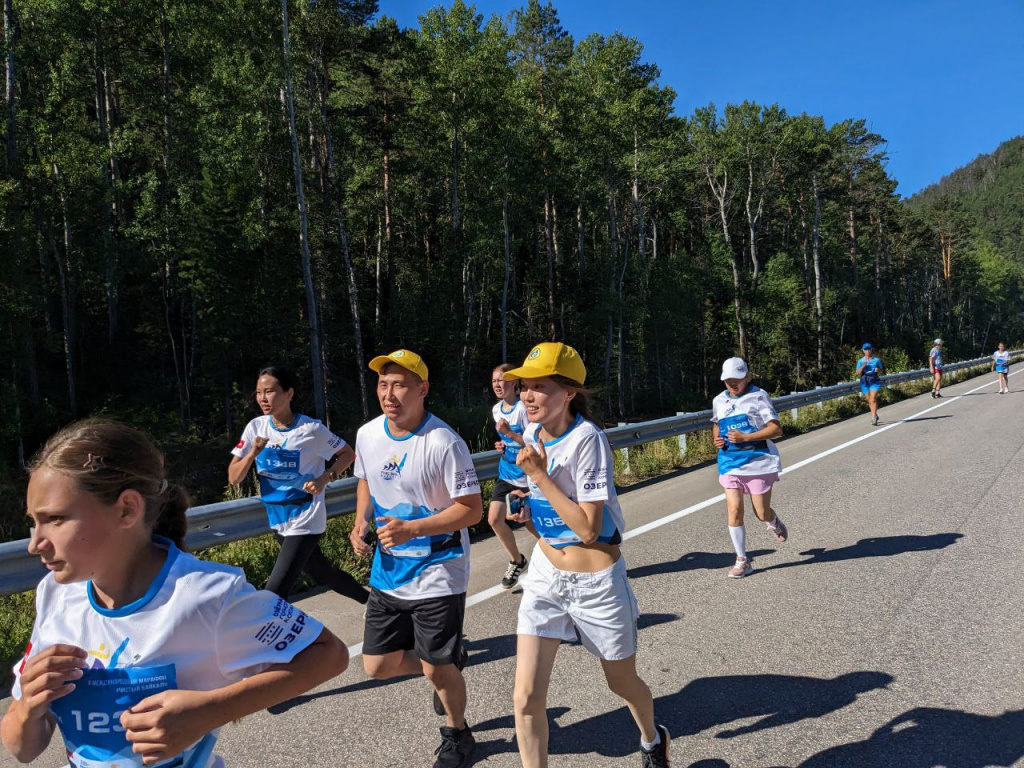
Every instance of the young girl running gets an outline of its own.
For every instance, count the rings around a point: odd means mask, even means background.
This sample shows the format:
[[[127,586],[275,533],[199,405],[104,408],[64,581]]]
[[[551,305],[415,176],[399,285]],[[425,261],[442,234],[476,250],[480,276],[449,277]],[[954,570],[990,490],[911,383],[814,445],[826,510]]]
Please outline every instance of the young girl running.
[[[719,482],[725,490],[729,532],[738,558],[728,573],[729,578],[743,578],[754,570],[745,548],[744,495],[749,495],[754,512],[781,544],[788,540],[788,529],[771,507],[772,487],[779,479],[781,460],[773,440],[783,435],[779,418],[766,392],[752,384],[747,363],[740,358],[734,357],[724,361],[721,378],[727,389],[713,400],[712,428],[714,443],[718,450]]]
[[[499,461],[499,477],[494,485],[488,512],[488,522],[509,557],[509,563],[501,583],[503,588],[510,589],[515,587],[528,565],[527,557],[520,552],[513,533],[506,521],[506,498],[511,492],[525,490],[527,486],[525,473],[516,464],[517,456],[524,442],[523,435],[528,422],[525,407],[519,399],[518,390],[514,382],[504,382],[502,375],[515,367],[510,364],[502,364],[492,371],[492,388],[498,399],[492,410],[499,438],[495,443],[495,449],[503,453]]]
[[[1010,365],[1010,354],[1005,348],[1005,344],[1000,342],[996,351],[992,357],[992,370],[997,372],[1000,394],[1009,393],[1008,384],[1008,377]]]
[[[4,746],[21,762],[32,761],[46,750],[56,727],[61,731],[71,768],[165,766],[213,768],[224,762],[212,754],[220,726],[293,697],[343,672],[349,659],[344,645],[318,622],[269,592],[254,590],[239,569],[197,559],[181,550],[186,524],[187,494],[165,480],[163,456],[140,431],[112,422],[88,419],[65,428],[48,442],[31,463],[26,509],[34,525],[28,547],[51,571],[37,586],[35,623],[26,655],[14,668],[13,701],[0,726]]]
[[[612,452],[604,432],[586,417],[585,366],[574,349],[562,343],[541,343],[532,350],[521,367],[504,373],[505,381],[521,379],[521,397],[530,421],[517,462],[529,478],[529,511],[514,518],[529,523],[539,540],[533,554],[531,572],[522,578],[523,595],[519,610],[516,677],[514,698],[517,741],[523,768],[546,768],[548,762],[547,692],[559,643],[579,637],[585,647],[600,660],[610,690],[625,700],[640,730],[642,763],[645,768],[669,767],[669,733],[663,725],[656,725],[651,691],[637,673],[635,655],[638,611],[619,546],[625,525],[614,487]]]
[[[857,363],[856,374],[860,379],[861,392],[866,396],[870,409],[873,426],[879,423],[877,400],[877,395],[882,385],[881,376],[884,372],[884,367],[881,360],[874,356],[873,346],[869,343],[865,343],[862,348],[863,356]]]
[[[325,487],[354,462],[353,449],[319,421],[293,411],[292,402],[295,395],[295,378],[291,372],[279,366],[269,366],[260,371],[256,386],[256,400],[264,414],[247,424],[240,441],[232,451],[234,457],[228,468],[228,481],[233,484],[241,483],[255,463],[260,485],[260,493],[277,540],[282,547],[265,588],[287,599],[302,573],[307,573],[316,584],[327,587],[362,604],[367,602],[369,593],[354,577],[332,564],[318,546],[326,527]]]

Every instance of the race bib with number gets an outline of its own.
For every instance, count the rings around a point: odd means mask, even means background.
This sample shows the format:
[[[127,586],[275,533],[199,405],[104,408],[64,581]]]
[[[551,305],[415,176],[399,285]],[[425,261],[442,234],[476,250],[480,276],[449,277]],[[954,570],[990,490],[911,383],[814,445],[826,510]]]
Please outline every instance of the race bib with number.
[[[53,702],[50,707],[65,741],[70,768],[142,768],[142,756],[135,754],[120,722],[121,715],[148,697],[160,692],[176,688],[175,666],[171,664],[153,667],[100,669],[85,670],[72,693]],[[176,758],[157,764],[157,768],[201,768],[206,765],[216,739],[211,733]]]

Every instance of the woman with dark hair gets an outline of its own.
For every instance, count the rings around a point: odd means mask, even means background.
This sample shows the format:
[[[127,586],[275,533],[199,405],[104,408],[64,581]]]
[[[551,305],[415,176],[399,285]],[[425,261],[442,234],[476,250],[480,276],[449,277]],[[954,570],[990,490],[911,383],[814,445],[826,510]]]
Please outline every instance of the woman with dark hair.
[[[256,400],[263,413],[247,425],[240,440],[232,451],[234,458],[227,469],[230,484],[240,484],[255,464],[260,486],[260,494],[281,549],[273,570],[265,588],[287,599],[302,572],[308,574],[317,585],[327,587],[362,604],[367,602],[369,593],[353,576],[333,565],[321,551],[319,544],[326,527],[325,487],[353,463],[355,455],[351,447],[319,421],[292,410],[295,393],[295,377],[289,370],[279,366],[267,366],[259,372],[256,389]]]
[[[619,547],[625,526],[614,485],[612,452],[605,433],[586,415],[585,367],[576,350],[562,343],[541,343],[530,352],[522,366],[503,374],[504,379],[521,381],[520,396],[530,421],[517,462],[529,479],[528,511],[512,518],[529,524],[539,540],[531,558],[533,568],[520,580],[523,592],[518,617],[514,705],[518,746],[523,768],[545,768],[548,764],[548,731],[547,693],[559,643],[579,637],[586,649],[600,660],[609,689],[625,701],[640,731],[642,764],[646,768],[668,768],[669,732],[655,721],[652,693],[636,671],[638,609]]]
[[[198,768],[223,768],[224,762],[213,753],[220,726],[296,696],[342,672],[349,662],[346,647],[317,621],[272,595],[253,589],[239,569],[198,559],[182,551],[189,495],[165,478],[163,455],[142,432],[114,422],[92,419],[70,425],[49,440],[31,462],[26,511],[34,524],[28,547],[50,571],[36,589],[36,619],[24,659],[16,666],[12,702],[0,725],[3,744],[19,762],[30,762],[45,751],[56,728],[60,730],[71,766],[183,765]]]

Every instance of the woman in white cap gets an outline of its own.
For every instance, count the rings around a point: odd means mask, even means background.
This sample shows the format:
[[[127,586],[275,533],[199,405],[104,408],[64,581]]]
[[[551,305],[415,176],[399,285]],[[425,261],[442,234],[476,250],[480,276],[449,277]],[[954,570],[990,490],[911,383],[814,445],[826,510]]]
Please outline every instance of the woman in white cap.
[[[772,440],[783,435],[778,415],[765,391],[752,384],[748,366],[742,358],[734,357],[724,361],[721,378],[727,388],[713,400],[712,428],[714,443],[718,450],[719,481],[725,491],[727,505],[729,533],[736,552],[736,562],[727,574],[731,578],[742,578],[754,570],[745,548],[744,495],[749,495],[756,516],[765,523],[778,542],[783,543],[788,539],[788,529],[771,508],[772,487],[779,479],[781,464],[778,450]]]
[[[524,590],[518,616],[515,690],[514,695],[516,734],[523,768],[546,768],[548,764],[548,730],[547,693],[559,644],[579,637],[584,647],[600,660],[610,690],[625,701],[641,733],[641,756],[643,768],[668,768],[669,736],[666,727],[655,723],[653,694],[636,671],[638,609],[619,546],[625,526],[614,485],[613,456],[606,434],[587,416],[585,385],[586,369],[576,350],[562,343],[541,343],[532,350],[521,367],[503,373],[504,380],[521,380],[521,398],[531,422],[524,433],[525,443],[516,462],[526,473],[529,485],[528,516],[520,511],[514,519],[530,523],[539,540],[531,558],[531,570],[519,580]]]
[[[870,409],[873,426],[879,423],[877,400],[877,395],[882,385],[881,377],[884,373],[884,367],[880,358],[874,355],[873,346],[869,343],[865,343],[862,348],[863,354],[856,367],[856,374],[860,379],[860,388],[867,400]]]
[[[999,386],[999,394],[1009,393],[1008,384],[1008,377],[1010,365],[1010,353],[1007,351],[1003,342],[999,342],[997,350],[992,357],[992,370],[997,373]]]
[[[933,381],[932,398],[941,398],[941,384],[943,364],[942,350],[943,340],[937,337],[934,341],[934,345],[929,354],[929,367],[933,377]]]

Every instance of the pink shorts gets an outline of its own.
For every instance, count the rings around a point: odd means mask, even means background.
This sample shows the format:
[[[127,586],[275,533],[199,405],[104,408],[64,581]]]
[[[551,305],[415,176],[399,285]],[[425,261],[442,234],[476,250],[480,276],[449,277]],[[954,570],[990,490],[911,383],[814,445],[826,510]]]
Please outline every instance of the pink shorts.
[[[739,475],[727,474],[719,475],[719,481],[721,486],[726,489],[735,489],[740,490],[747,495],[762,495],[770,491],[779,478],[778,472],[758,475]]]

